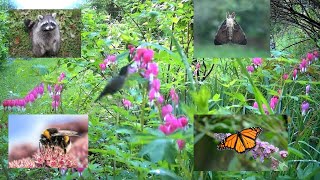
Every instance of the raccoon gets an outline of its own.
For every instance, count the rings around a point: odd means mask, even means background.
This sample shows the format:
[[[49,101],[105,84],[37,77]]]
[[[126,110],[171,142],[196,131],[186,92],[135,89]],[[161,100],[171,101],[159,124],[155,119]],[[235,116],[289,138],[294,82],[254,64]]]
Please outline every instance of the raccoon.
[[[24,21],[26,28],[26,29],[29,33],[32,41],[32,50],[33,54],[37,57],[49,56],[53,56],[57,55],[60,48],[61,42],[61,40],[59,26],[55,19],[56,15],[56,13],[52,13],[51,15],[40,15],[38,16],[38,20],[34,21],[27,19]]]

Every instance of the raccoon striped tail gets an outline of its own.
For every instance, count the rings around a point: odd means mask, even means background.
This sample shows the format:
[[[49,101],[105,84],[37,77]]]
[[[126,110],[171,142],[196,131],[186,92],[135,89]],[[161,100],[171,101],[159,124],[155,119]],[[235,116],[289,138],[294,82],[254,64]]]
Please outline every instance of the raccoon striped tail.
[[[24,21],[25,27],[25,31],[29,33],[29,31],[30,33],[32,29],[35,23],[35,22],[29,19],[25,19]]]

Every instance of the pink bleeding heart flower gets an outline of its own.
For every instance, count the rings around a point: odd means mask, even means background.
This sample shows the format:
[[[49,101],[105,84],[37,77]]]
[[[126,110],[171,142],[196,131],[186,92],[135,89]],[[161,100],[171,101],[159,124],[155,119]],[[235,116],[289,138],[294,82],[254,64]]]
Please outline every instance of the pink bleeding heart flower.
[[[299,70],[295,69],[293,71],[293,80],[296,80],[298,76],[297,75],[298,71]]]
[[[28,95],[29,98],[28,99],[30,104],[34,102],[36,98],[35,98],[33,94],[32,93]]]
[[[128,109],[132,106],[131,102],[130,101],[126,99],[122,99],[122,103],[125,108]]]
[[[184,149],[185,147],[186,142],[184,140],[180,139],[178,139],[177,142],[178,147],[180,151]]]
[[[164,98],[159,92],[159,95],[157,99],[157,102],[161,104],[164,102]]]
[[[60,102],[60,95],[53,95],[52,99],[54,100],[52,101]]]
[[[160,90],[160,86],[161,84],[159,79],[155,79],[151,82],[151,86],[154,90],[159,92]]]
[[[306,72],[306,70],[308,63],[306,59],[302,59],[302,60],[299,66],[300,67],[300,71],[302,72]]]
[[[180,127],[182,128],[186,127],[188,123],[188,119],[184,116],[180,117],[179,116],[178,120],[181,125]]]
[[[60,83],[66,76],[67,75],[63,72],[62,72],[59,77],[58,80]]]
[[[288,74],[284,74],[283,76],[283,80],[287,80],[289,76]]]
[[[44,93],[44,88],[42,86],[38,86],[38,90],[37,90],[39,95],[42,96]]]
[[[105,71],[106,67],[107,66],[103,63],[102,63],[100,64],[99,65],[100,69],[103,73]]]
[[[143,55],[146,50],[145,48],[138,48],[135,55],[134,60],[137,61],[141,61],[141,59]]]
[[[143,63],[147,64],[152,61],[154,55],[154,51],[150,49],[146,49],[143,54],[142,61],[143,59]]]
[[[274,97],[271,98],[270,103],[270,108],[274,110],[277,104],[278,100],[278,98],[274,96]]]
[[[116,61],[116,55],[109,55],[107,58],[110,62],[115,63]]]
[[[4,100],[2,103],[2,104],[4,108],[4,110],[6,110],[8,105],[8,100]]]
[[[255,101],[252,107],[258,109],[258,103],[256,102]]]
[[[78,167],[77,169],[79,177],[82,176],[82,172],[86,169],[82,167]]]
[[[176,93],[174,88],[171,88],[170,91],[170,93],[169,93],[171,97],[171,98],[175,105],[176,103],[176,106],[179,102],[179,98],[177,93]]]
[[[170,104],[166,104],[168,105],[163,106],[161,111],[162,117],[164,117],[168,114],[171,114],[173,110],[172,106]]]
[[[173,133],[176,129],[174,128],[169,124],[164,124],[166,125],[161,125],[159,126],[159,130],[163,132],[165,135],[169,135]]]
[[[265,104],[263,104],[263,108],[265,112],[265,114],[269,115],[269,112]]]
[[[257,57],[252,59],[252,63],[253,63],[255,67],[261,66],[262,64],[262,58],[259,58]]]
[[[254,67],[250,65],[251,66],[247,66],[247,70],[249,74],[252,74],[253,70],[254,72]]]
[[[59,106],[59,101],[52,101],[52,108],[55,110],[57,110]]]
[[[149,101],[151,101],[156,98],[156,97],[159,92],[158,93],[155,89],[151,88],[149,92]]]
[[[312,53],[307,53],[307,57],[306,55],[308,62],[309,60],[309,64],[311,64],[311,63],[314,59],[314,54]]]
[[[152,82],[155,76],[156,77],[158,75],[158,71],[159,72],[157,63],[149,63],[148,66],[147,70],[145,72],[144,77],[148,79]]]

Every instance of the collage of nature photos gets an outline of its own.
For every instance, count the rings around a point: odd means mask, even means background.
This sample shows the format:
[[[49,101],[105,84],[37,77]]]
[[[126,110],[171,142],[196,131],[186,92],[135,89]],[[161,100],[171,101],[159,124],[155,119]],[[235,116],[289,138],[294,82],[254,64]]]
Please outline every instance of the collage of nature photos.
[[[166,179],[182,180],[201,179],[320,179],[320,51],[320,4],[318,0],[260,0],[256,1],[244,0],[215,1],[205,0],[60,0],[54,1],[10,0],[0,2],[0,118],[0,179]]]

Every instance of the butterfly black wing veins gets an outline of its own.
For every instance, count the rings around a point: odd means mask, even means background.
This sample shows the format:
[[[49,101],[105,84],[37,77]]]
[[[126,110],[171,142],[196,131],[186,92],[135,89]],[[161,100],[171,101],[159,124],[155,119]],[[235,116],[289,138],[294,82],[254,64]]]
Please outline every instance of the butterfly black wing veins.
[[[256,146],[256,140],[262,131],[263,130],[259,127],[250,127],[252,128],[243,129],[243,130],[239,132],[239,131],[234,134],[232,134],[223,139],[218,145],[217,148],[219,150],[226,150],[224,149],[234,150],[238,153],[244,153],[252,149]],[[249,139],[253,144],[252,146],[249,142],[248,144],[248,142]],[[237,147],[238,143],[240,143],[240,147]]]

